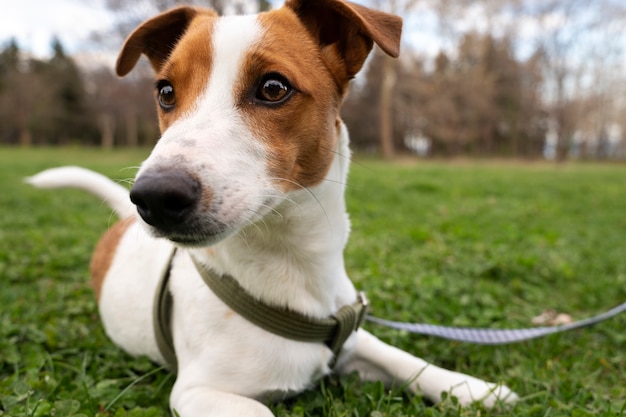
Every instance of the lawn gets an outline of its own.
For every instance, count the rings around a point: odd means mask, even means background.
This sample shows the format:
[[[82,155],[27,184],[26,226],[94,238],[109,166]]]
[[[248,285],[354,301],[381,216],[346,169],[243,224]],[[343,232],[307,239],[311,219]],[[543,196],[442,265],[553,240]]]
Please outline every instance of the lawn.
[[[356,285],[367,292],[376,316],[396,320],[479,327],[516,328],[531,326],[531,319],[550,307],[580,320],[626,301],[626,165],[466,162],[458,163],[405,161],[393,164],[358,157],[353,165],[347,195],[353,230],[346,252],[346,266]],[[165,416],[173,377],[142,358],[130,358],[107,340],[100,324],[87,273],[90,254],[100,234],[115,221],[108,208],[92,197],[73,190],[51,191],[35,190],[23,184],[21,179],[47,167],[77,163],[122,180],[131,178],[147,151],[107,151],[70,148],[29,150],[0,147],[0,416]],[[477,405],[461,410],[452,397],[436,406],[396,389],[389,391],[377,383],[362,383],[357,377],[327,378],[315,389],[284,403],[271,405],[278,416],[626,416],[626,314],[594,327],[513,345],[493,347],[459,343],[396,331],[367,323],[366,327],[384,340],[435,363],[494,381],[504,381],[522,397],[515,407],[486,410]]]

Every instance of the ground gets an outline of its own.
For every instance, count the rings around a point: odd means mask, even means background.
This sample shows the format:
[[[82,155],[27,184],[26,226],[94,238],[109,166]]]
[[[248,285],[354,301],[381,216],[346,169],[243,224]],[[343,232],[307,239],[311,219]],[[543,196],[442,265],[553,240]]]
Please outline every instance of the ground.
[[[626,300],[626,165],[524,163],[505,161],[426,162],[410,159],[395,164],[357,156],[352,166],[347,195],[353,230],[346,252],[346,268],[358,287],[368,293],[375,315],[394,320],[450,325],[507,328],[530,327],[532,318],[550,307],[579,319],[600,313]],[[48,167],[74,163],[91,168],[123,181],[133,177],[135,168],[150,150],[36,149],[0,148],[0,397],[0,416],[165,416],[173,377],[143,358],[131,359],[108,341],[101,327],[87,273],[90,254],[100,234],[115,221],[108,207],[78,191],[41,191],[23,184],[22,178]],[[458,343],[396,331],[367,323],[366,328],[384,340],[435,363],[493,381],[503,381],[521,395],[520,403],[509,409],[483,410],[479,405],[461,410],[451,397],[436,407],[399,389],[389,390],[376,383],[362,383],[356,376],[325,379],[318,388],[272,407],[278,416],[562,416],[626,416],[626,314],[591,328],[508,346],[489,347]]]

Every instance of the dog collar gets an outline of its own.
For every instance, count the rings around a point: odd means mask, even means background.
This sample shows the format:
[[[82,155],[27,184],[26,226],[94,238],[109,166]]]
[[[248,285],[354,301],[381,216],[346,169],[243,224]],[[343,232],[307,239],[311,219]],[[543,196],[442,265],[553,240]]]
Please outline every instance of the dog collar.
[[[331,366],[333,366],[345,342],[351,334],[360,327],[366,315],[368,303],[364,293],[359,293],[356,301],[352,304],[343,306],[336,314],[324,319],[316,319],[288,309],[269,305],[255,298],[242,288],[238,282],[230,275],[219,275],[200,263],[192,256],[193,261],[203,280],[215,295],[234,311],[245,319],[267,331],[291,340],[306,342],[324,342],[334,354]],[[172,263],[176,250],[174,250],[158,288],[154,310],[154,330],[160,352],[172,370],[176,370],[176,359],[171,328],[171,314],[173,302],[168,286]]]

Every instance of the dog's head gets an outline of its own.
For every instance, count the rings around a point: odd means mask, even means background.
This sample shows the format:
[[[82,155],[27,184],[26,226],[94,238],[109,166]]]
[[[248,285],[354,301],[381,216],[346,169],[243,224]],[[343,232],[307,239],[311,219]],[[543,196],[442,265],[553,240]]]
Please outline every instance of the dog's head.
[[[187,7],[173,9],[143,23],[128,37],[119,55],[116,70],[121,77],[131,71],[142,53],[147,56],[158,78],[155,85],[157,106],[162,137],[139,171],[130,195],[141,216],[155,235],[188,245],[206,245],[221,239],[245,225],[256,221],[272,210],[292,192],[316,185],[324,179],[334,159],[339,132],[339,108],[351,78],[359,71],[375,42],[388,54],[396,57],[399,52],[401,21],[398,17],[339,0],[288,0],[283,8],[258,15],[219,17],[211,10]]]

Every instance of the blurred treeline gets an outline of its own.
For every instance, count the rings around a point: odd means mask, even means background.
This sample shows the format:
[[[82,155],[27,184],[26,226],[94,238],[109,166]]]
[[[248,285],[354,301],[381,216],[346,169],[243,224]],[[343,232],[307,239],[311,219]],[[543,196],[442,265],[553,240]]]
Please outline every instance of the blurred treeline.
[[[64,145],[73,144],[96,145],[107,147],[147,145],[155,142],[159,135],[152,96],[153,82],[146,77],[137,77],[126,81],[118,80],[110,67],[80,68],[74,60],[64,52],[63,47],[57,39],[53,46],[54,54],[49,60],[41,60],[21,53],[17,44],[12,41],[0,54],[0,143],[15,145]]]
[[[356,78],[343,109],[343,116],[350,129],[353,147],[358,150],[382,152],[386,157],[407,151],[431,156],[456,156],[460,155],[567,158],[626,158],[626,104],[624,100],[626,73],[626,37],[622,34],[626,16],[626,6],[615,0],[482,0],[478,1],[462,0],[364,0],[360,2],[401,14],[405,19],[405,32],[418,31],[422,16],[434,17],[439,27],[437,34],[446,47],[431,56],[420,51],[418,35],[404,40],[401,60],[392,60],[377,51],[368,62],[362,76]],[[150,71],[142,67],[127,79],[120,80],[113,73],[111,66],[82,62],[68,55],[58,40],[53,45],[54,54],[49,60],[28,56],[15,41],[2,45],[0,52],[0,143],[15,145],[46,145],[79,144],[108,147],[152,145],[159,137],[153,101],[153,81]],[[157,2],[106,0],[119,24],[110,34],[94,34],[119,46],[123,38],[138,22],[175,4],[178,0],[161,0]],[[248,8],[265,9],[269,4],[262,0],[250,5],[250,1],[197,0],[225,12]],[[471,19],[484,22],[480,25],[472,25]]]

